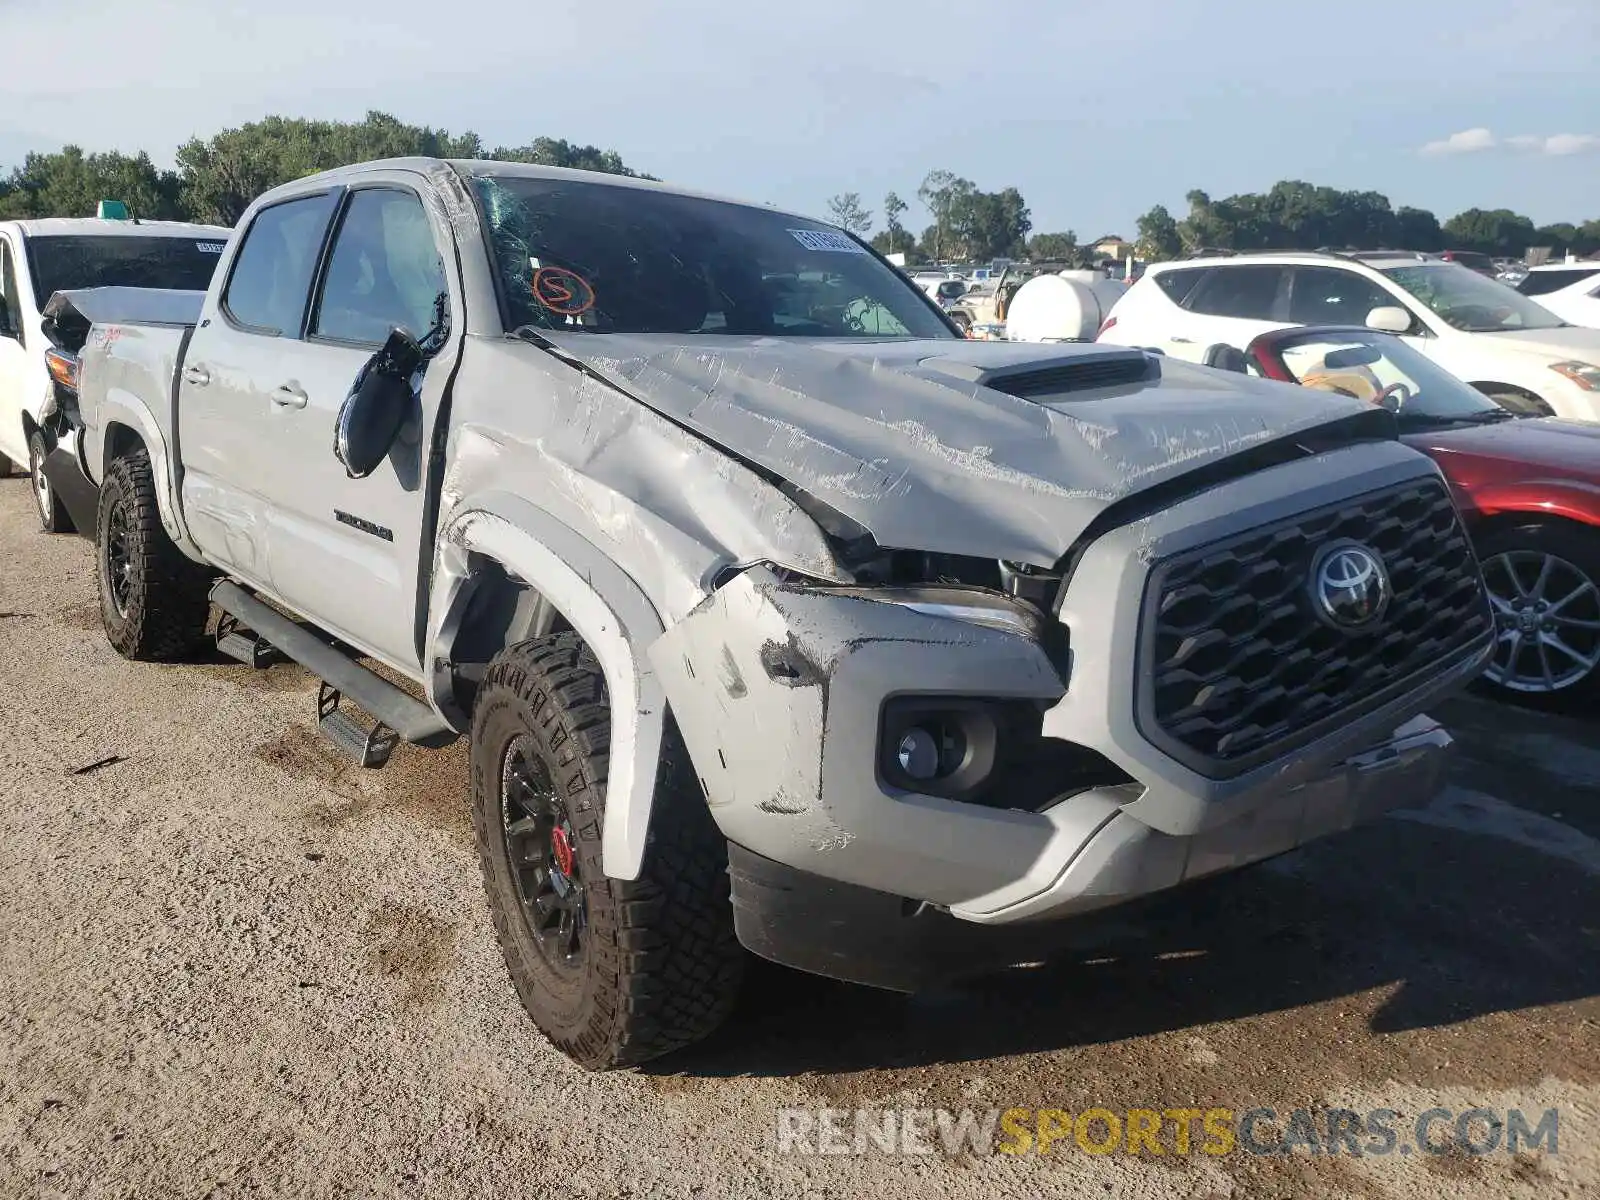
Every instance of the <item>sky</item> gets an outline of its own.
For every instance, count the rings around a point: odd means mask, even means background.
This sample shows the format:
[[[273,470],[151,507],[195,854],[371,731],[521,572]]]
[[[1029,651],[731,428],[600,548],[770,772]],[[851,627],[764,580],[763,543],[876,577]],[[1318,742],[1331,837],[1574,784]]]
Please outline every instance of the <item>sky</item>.
[[[1136,217],[1158,202],[1181,218],[1191,188],[1219,197],[1290,179],[1377,192],[1446,217],[1468,207],[1510,207],[1542,223],[1600,217],[1600,2],[1584,0],[1347,0],[1337,5],[1254,0],[1129,0],[1080,6],[1067,0],[811,0],[808,5],[648,0],[581,3],[260,0],[75,0],[67,28],[59,7],[0,0],[0,167],[71,141],[89,150],[145,150],[166,166],[180,142],[272,114],[353,120],[376,108],[410,122],[478,132],[489,146],[552,136],[617,150],[629,165],[678,184],[822,215],[828,196],[854,190],[877,216],[890,189],[914,204],[907,225],[929,223],[913,196],[929,169],[949,169],[989,190],[1016,185],[1031,205],[1035,230],[1133,236]]]

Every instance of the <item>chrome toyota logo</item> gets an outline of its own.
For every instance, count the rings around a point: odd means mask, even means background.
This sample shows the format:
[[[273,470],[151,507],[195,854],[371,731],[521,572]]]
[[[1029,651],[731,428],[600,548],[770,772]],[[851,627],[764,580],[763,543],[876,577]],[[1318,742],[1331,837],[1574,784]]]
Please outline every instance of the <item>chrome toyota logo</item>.
[[[1330,623],[1341,629],[1354,631],[1366,628],[1382,619],[1393,595],[1385,566],[1375,552],[1356,542],[1342,542],[1323,548],[1312,564],[1310,589],[1319,614]]]

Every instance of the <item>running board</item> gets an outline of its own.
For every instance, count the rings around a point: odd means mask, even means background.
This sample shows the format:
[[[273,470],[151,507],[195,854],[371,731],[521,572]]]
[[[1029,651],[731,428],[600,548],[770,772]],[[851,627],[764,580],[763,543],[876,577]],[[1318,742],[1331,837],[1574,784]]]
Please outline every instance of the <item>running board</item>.
[[[352,659],[294,620],[256,599],[235,583],[223,579],[214,586],[209,596],[221,611],[256,634],[255,643],[266,643],[325,682],[319,694],[319,728],[333,743],[365,767],[384,766],[399,740],[436,749],[453,743],[458,736],[429,706]],[[343,697],[374,718],[375,724],[367,729],[338,705]],[[249,652],[253,662],[257,653],[253,647]]]

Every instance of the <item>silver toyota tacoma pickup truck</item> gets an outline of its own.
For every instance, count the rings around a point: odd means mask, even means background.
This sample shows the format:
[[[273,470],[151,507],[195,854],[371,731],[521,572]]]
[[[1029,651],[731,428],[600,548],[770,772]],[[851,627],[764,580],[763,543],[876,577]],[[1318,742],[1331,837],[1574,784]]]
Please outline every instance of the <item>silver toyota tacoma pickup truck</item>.
[[[855,238],[811,219],[638,181],[502,163],[396,159],[299,179],[260,197],[244,216],[205,295],[57,297],[58,325],[82,351],[71,445],[92,496],[103,625],[116,650],[135,660],[181,660],[209,638],[249,664],[289,656],[319,676],[321,728],[364,765],[381,766],[399,740],[431,746],[470,737],[472,806],[491,913],[517,993],[553,1043],[588,1068],[633,1064],[704,1037],[730,1011],[748,951],[815,973],[899,990],[1032,957],[1067,920],[1275,855],[1395,807],[1425,804],[1438,786],[1450,738],[1423,710],[1480,672],[1493,634],[1478,567],[1437,468],[1396,440],[1390,415],[1366,405],[1116,348],[967,342],[918,289]]]

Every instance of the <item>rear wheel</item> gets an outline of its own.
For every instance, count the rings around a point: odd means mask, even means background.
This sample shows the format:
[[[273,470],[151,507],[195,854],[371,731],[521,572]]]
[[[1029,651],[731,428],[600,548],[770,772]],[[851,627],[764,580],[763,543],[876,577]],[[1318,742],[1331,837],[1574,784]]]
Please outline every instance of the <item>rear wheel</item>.
[[[1575,705],[1600,695],[1600,530],[1543,521],[1494,528],[1480,540],[1478,550],[1495,615],[1497,636],[1495,656],[1483,679],[1488,687],[1502,693],[1554,705]]]
[[[640,878],[628,882],[605,876],[601,851],[609,757],[610,711],[603,676],[592,654],[575,633],[563,632],[510,647],[492,662],[475,702],[471,747],[474,822],[491,913],[513,984],[530,1016],[556,1047],[584,1067],[597,1070],[637,1064],[697,1041],[715,1029],[733,1009],[745,959],[733,929],[725,842],[715,826],[678,734],[669,723],[657,774],[650,837]]]
[[[100,490],[97,519],[96,558],[103,625],[111,645],[124,657],[139,661],[179,661],[189,656],[203,640],[209,612],[209,572],[183,554],[169,538],[161,522],[151,464],[143,447],[110,464]]]
[[[51,533],[73,533],[76,528],[64,505],[47,478],[43,468],[48,453],[43,434],[36,430],[29,439],[29,472],[36,508],[44,531]]]

